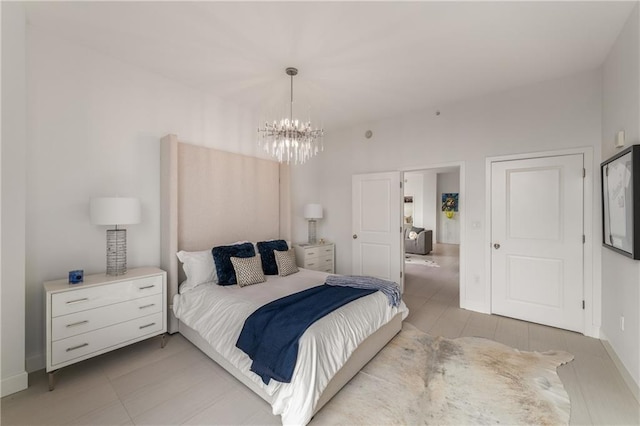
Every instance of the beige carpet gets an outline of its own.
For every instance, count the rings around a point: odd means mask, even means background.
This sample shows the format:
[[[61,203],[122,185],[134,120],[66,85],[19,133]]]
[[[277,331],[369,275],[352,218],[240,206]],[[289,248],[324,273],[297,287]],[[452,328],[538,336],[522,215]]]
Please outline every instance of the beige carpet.
[[[311,424],[374,425],[400,424],[405,425],[425,424],[440,425],[496,424],[511,425],[549,425],[568,424],[570,412],[569,398],[556,371],[557,367],[572,360],[572,355],[562,351],[553,351],[541,353],[520,351],[487,339],[466,337],[456,339],[434,338],[405,323],[402,331],[315,416]]]

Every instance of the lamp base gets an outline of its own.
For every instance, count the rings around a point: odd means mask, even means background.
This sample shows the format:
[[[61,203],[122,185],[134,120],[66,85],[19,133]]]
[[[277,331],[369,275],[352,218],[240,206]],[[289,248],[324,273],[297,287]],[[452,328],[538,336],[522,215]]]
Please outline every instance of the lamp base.
[[[311,244],[315,244],[317,243],[316,230],[316,220],[312,219],[311,219],[309,220],[308,221],[308,243]]]
[[[111,276],[124,275],[127,271],[127,265],[126,256],[127,252],[126,241],[126,229],[116,229],[112,230],[107,230],[107,255],[106,274]]]

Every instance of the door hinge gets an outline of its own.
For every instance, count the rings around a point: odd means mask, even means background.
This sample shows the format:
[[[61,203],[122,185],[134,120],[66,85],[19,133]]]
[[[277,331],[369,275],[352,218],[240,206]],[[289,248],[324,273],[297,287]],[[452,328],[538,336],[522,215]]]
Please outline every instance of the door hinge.
[[[402,181],[398,182],[400,183],[400,188],[404,187],[403,186],[403,182]]]
[[[585,307],[585,302],[583,299],[582,304],[582,308],[584,311]]]
[[[583,168],[583,178],[586,178],[586,168]]]
[[[608,164],[605,168],[605,176],[608,176]]]
[[[582,243],[585,244],[586,242],[586,237],[583,233],[582,238]]]
[[[401,225],[399,230],[401,234],[402,232],[403,227]]]
[[[402,278],[403,274],[402,270],[401,272],[400,270],[400,278]]]

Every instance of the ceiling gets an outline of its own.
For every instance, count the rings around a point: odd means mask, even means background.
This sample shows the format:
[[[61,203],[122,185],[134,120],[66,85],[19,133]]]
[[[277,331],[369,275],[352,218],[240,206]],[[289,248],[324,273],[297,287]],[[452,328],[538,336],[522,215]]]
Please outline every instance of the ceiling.
[[[434,107],[458,100],[568,75],[599,66],[607,55],[635,3],[631,2],[475,2],[99,2],[35,2],[26,4],[29,24],[66,39],[253,110],[264,117],[285,109],[289,95],[289,79],[283,69],[293,65],[301,71],[295,80],[296,111],[319,122],[328,130],[354,123],[395,116],[424,107]]]

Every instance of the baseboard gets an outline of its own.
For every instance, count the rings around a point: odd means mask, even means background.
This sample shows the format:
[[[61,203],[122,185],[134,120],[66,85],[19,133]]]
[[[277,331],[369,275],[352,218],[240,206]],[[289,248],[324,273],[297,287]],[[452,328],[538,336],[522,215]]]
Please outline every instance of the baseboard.
[[[44,369],[46,366],[45,359],[43,354],[39,354],[26,358],[26,372],[30,373]]]
[[[460,303],[460,308],[477,312],[487,314],[491,314],[491,313],[485,304],[480,302],[475,301],[461,300]]]
[[[28,388],[28,375],[26,371],[24,371],[16,375],[6,378],[2,379],[0,387],[1,398]]]
[[[593,326],[586,326],[585,330],[584,331],[584,335],[590,337],[598,339],[602,339],[601,334],[601,329],[599,326],[595,326],[591,325]]]
[[[608,341],[605,337],[601,331],[601,340],[605,349],[613,361],[613,362],[617,369],[620,373],[624,381],[639,404],[640,402],[640,388],[617,355],[615,351]]]

